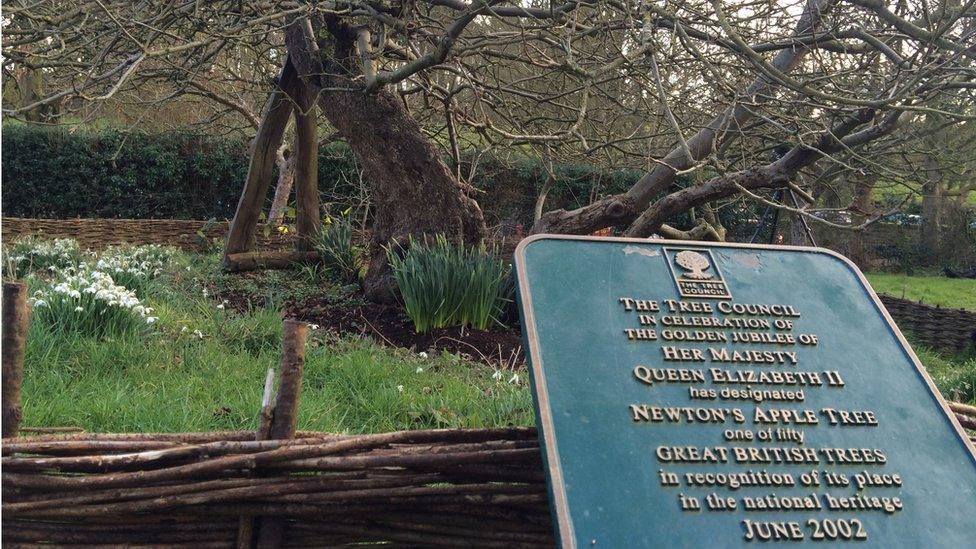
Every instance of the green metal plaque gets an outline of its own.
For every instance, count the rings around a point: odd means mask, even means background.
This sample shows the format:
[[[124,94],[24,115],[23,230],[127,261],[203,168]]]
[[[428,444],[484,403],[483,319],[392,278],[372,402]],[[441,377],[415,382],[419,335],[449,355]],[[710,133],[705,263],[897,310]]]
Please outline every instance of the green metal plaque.
[[[976,547],[976,451],[856,266],[841,256],[822,249],[540,235],[520,243],[515,258],[524,333],[558,539],[562,547],[725,547],[776,545],[879,547]]]

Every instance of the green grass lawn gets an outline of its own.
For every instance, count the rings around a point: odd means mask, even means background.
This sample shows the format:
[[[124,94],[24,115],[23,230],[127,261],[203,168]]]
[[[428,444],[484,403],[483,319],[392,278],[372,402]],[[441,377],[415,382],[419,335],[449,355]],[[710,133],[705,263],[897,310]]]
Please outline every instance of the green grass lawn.
[[[267,367],[277,364],[280,323],[274,313],[264,312],[228,324],[242,327],[251,323],[257,330],[234,337],[231,332],[205,334],[204,339],[162,333],[145,342],[126,340],[99,341],[82,337],[63,338],[32,331],[28,350],[24,388],[24,424],[30,426],[77,426],[93,432],[158,431],[165,432],[255,429]],[[493,379],[493,369],[445,355],[425,360],[412,353],[387,349],[368,341],[346,340],[324,345],[314,335],[306,357],[298,428],[325,432],[362,433],[412,429],[533,424],[533,411],[524,373],[515,374],[518,385],[508,382],[514,374],[507,372],[499,379]]]
[[[922,347],[914,346],[914,350],[925,367],[930,376],[939,388],[945,398],[955,401],[976,405],[976,356],[957,355],[953,356],[942,355]]]
[[[226,281],[218,273],[216,256],[180,255],[170,271],[157,282],[142,301],[153,307],[159,319],[148,333],[102,339],[57,331],[33,323],[29,334],[23,391],[24,426],[77,426],[93,432],[166,432],[255,429],[267,369],[280,361],[281,315],[275,308],[257,308],[243,314],[224,307],[202,288]],[[306,357],[298,429],[347,433],[367,433],[409,429],[533,425],[534,414],[525,372],[499,372],[483,364],[466,361],[449,354],[428,357],[401,349],[393,349],[359,338],[336,339],[320,330],[311,330]],[[327,280],[296,272],[290,276],[304,278],[301,291],[337,292]],[[280,283],[289,282],[283,273],[270,273],[264,282]]]
[[[939,306],[972,310],[976,310],[976,280],[968,279],[953,279],[937,276],[912,276],[882,273],[865,273],[871,285],[877,293],[884,293],[897,297]]]
[[[872,191],[872,196],[873,200],[891,204],[895,204],[900,203],[907,198],[910,204],[921,204],[922,198],[917,188],[912,188],[907,185],[879,182]],[[964,199],[965,203],[971,206],[976,206],[976,191],[969,191]]]

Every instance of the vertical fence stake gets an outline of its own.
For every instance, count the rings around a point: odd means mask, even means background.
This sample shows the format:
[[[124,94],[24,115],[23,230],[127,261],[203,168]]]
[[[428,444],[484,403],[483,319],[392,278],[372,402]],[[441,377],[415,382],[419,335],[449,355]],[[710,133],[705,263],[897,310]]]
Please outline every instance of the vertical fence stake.
[[[283,354],[281,364],[277,395],[274,402],[274,410],[268,439],[273,440],[294,438],[297,426],[298,410],[303,372],[307,326],[304,322],[293,320],[285,320],[283,327]]]
[[[274,384],[275,368],[269,368],[266,376],[258,427],[256,433],[255,440],[267,440],[269,436],[274,409]]]
[[[270,432],[271,422],[273,415],[273,395],[275,370],[272,366],[267,372],[258,421],[258,426],[255,435],[255,441],[267,440]],[[239,520],[236,549],[249,549],[253,548],[255,519],[251,516],[241,516]]]
[[[29,323],[29,310],[27,302],[27,286],[20,282],[4,282],[2,292],[2,345],[2,396],[2,438],[17,437],[22,414],[21,405],[21,388],[23,380],[23,368],[27,334]]]
[[[256,440],[272,440],[293,438],[296,432],[302,378],[303,373],[307,325],[300,321],[286,320],[283,325],[283,334],[282,338],[283,350],[277,396],[271,400],[274,370],[270,368],[266,379],[259,425],[256,435]],[[256,547],[261,549],[281,548],[284,536],[284,519],[275,517],[263,517],[256,520],[249,517],[242,517],[239,523],[237,543],[237,549],[251,549],[256,530],[257,534]]]

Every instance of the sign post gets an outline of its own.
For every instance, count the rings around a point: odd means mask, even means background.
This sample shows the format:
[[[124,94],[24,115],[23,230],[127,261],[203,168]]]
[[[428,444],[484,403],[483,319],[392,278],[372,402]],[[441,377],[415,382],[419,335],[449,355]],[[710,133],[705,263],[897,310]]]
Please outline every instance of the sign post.
[[[732,547],[777,544],[870,547],[963,547],[976,540],[976,451],[858,269],[843,257],[823,249],[539,235],[521,242],[515,260],[524,333],[558,539],[562,547]]]

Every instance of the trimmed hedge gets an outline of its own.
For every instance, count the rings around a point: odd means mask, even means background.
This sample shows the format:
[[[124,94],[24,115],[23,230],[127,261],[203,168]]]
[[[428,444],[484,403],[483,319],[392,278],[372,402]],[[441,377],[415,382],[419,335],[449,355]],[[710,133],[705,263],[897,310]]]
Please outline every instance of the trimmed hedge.
[[[112,130],[72,133],[56,128],[40,128],[18,125],[4,125],[2,141],[3,208],[6,216],[63,218],[80,217],[164,218],[188,219],[232,216],[246,171],[244,143],[183,133],[150,134],[128,133]]]
[[[244,140],[182,132],[155,133],[125,132],[116,129],[68,131],[58,128],[9,123],[3,125],[2,139],[3,215],[16,217],[87,218],[229,219],[233,216],[247,169],[248,143]],[[489,223],[511,231],[517,223],[530,227],[535,199],[548,175],[538,160],[525,158],[512,161],[490,158],[480,161],[476,184],[483,192],[477,196]],[[626,191],[643,173],[637,170],[605,171],[584,163],[556,165],[556,182],[548,195],[545,210],[581,208],[595,197]],[[360,195],[357,161],[349,148],[341,142],[321,148],[319,155],[319,188],[325,203],[335,203],[341,209],[358,204]],[[739,208],[723,208],[721,215],[728,228],[736,230],[737,220],[756,216]],[[688,223],[687,217],[674,220],[680,227]]]
[[[233,216],[247,170],[247,141],[184,132],[150,134],[113,130],[69,132],[59,128],[4,124],[2,138],[3,212],[4,216],[60,218],[88,217],[111,218],[225,219]],[[355,196],[355,163],[348,149],[333,145],[320,151],[319,178],[324,193]]]

